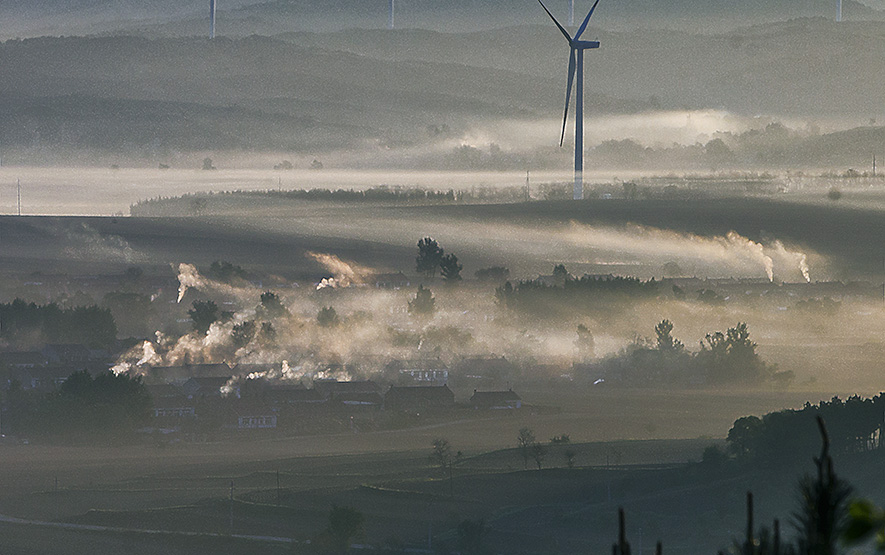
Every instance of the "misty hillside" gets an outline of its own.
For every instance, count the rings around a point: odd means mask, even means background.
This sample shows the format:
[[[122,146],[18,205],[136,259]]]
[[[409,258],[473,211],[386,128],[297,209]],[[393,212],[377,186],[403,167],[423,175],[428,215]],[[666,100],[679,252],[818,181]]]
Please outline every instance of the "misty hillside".
[[[552,26],[525,26],[480,33],[358,30],[334,33],[289,33],[278,37],[204,38],[83,37],[12,40],[0,44],[5,79],[0,84],[3,149],[52,148],[89,148],[151,151],[222,149],[313,152],[365,147],[389,149],[458,140],[479,130],[479,145],[503,139],[487,138],[484,129],[508,122],[544,122],[544,145],[553,146],[562,108],[567,50]],[[587,32],[602,41],[603,47],[587,55],[587,117],[632,114],[661,109],[692,125],[680,111],[714,109],[744,117],[798,118],[798,124],[837,121],[836,128],[851,128],[885,120],[881,99],[885,74],[873,71],[885,56],[885,28],[876,23],[835,23],[819,18],[750,27],[722,34],[706,35],[677,31]],[[758,157],[756,144],[745,155],[731,143],[741,161],[824,164],[855,164],[875,148],[872,139],[830,150],[799,146],[794,137],[774,151],[792,155]],[[534,148],[538,138],[505,131],[508,141],[518,148]],[[709,128],[704,143],[722,129]],[[626,164],[646,167],[638,156]],[[588,142],[607,138],[588,135]]]
[[[601,4],[594,18],[597,25],[631,29],[642,27],[658,27],[696,29],[703,24],[707,30],[724,29],[756,23],[764,23],[800,17],[836,17],[836,3],[830,0],[752,0],[741,2],[716,0],[699,3],[691,0],[638,0],[630,2],[610,2]],[[482,29],[542,22],[547,18],[537,3],[523,0],[455,0],[440,2],[433,0],[399,0],[396,4],[396,23],[401,28],[413,27],[456,31]],[[351,27],[382,27],[387,23],[387,3],[381,1],[367,2],[360,0],[332,0],[326,3],[315,0],[276,0],[245,7],[230,14],[232,32],[243,15],[269,26],[285,21],[301,29],[312,28],[323,30]],[[843,19],[880,20],[885,16],[882,12],[855,0],[843,0]],[[553,0],[547,4],[565,25],[567,19],[567,3],[562,0]],[[576,2],[576,20],[585,15],[593,2]]]
[[[0,5],[0,16],[6,23],[0,33],[5,38],[49,35],[101,34],[119,31],[186,35],[207,34],[208,2],[177,2],[173,0],[77,0],[70,2],[59,0],[41,0],[34,2],[7,0]],[[725,30],[756,23],[767,23],[801,17],[823,17],[833,20],[836,16],[836,3],[831,0],[753,0],[742,2],[719,0],[699,3],[688,0],[639,0],[632,2],[604,2],[595,16],[597,25],[613,29],[660,28],[703,29],[707,32]],[[387,3],[383,0],[270,0],[225,0],[219,3],[219,32],[233,36],[313,30],[328,31],[354,27],[383,28],[387,23]],[[495,28],[544,22],[545,17],[537,3],[525,0],[396,0],[396,21],[398,27],[442,30],[451,32]],[[846,20],[885,20],[881,0],[843,0],[843,15]],[[551,0],[550,9],[566,22],[566,1]],[[589,9],[590,1],[576,3],[577,18]]]
[[[681,109],[720,108],[750,114],[788,114],[801,116],[854,115],[863,124],[871,117],[882,116],[881,90],[885,90],[885,74],[870,69],[880,67],[885,55],[885,27],[876,23],[836,23],[819,18],[750,27],[715,35],[670,31],[609,32],[590,26],[586,36],[600,39],[601,48],[586,55],[588,88],[617,97],[638,98],[656,97],[665,108]],[[376,30],[354,30],[335,33],[291,33],[280,36],[300,44],[320,45],[391,60],[455,61],[473,66],[520,71],[564,84],[568,51],[553,25],[510,28],[481,33],[452,34],[410,30],[391,32]]]
[[[455,129],[482,118],[557,118],[562,96],[561,83],[506,70],[491,70],[454,63],[384,60],[261,37],[238,39],[148,39],[124,36],[99,38],[48,38],[8,41],[0,46],[4,75],[0,91],[12,98],[31,98],[28,102],[6,102],[2,109],[4,120],[13,126],[2,135],[3,146],[31,144],[35,137],[83,137],[89,146],[107,139],[85,138],[100,128],[106,138],[127,134],[131,143],[140,130],[154,129],[155,134],[139,134],[143,143],[196,145],[188,136],[204,135],[198,142],[212,148],[292,148],[309,142],[313,148],[328,148],[330,141],[340,148],[351,146],[355,135],[305,134],[305,121],[313,122],[313,131],[326,127],[378,129],[370,137],[385,144],[401,144],[426,138],[429,125]],[[595,95],[587,101],[589,113],[626,113],[648,108],[646,102]],[[281,116],[266,128],[267,137],[251,131],[273,119],[275,113]],[[34,130],[50,128],[64,130],[48,135]],[[194,118],[168,116],[183,110]],[[84,103],[86,110],[72,109],[72,103]],[[193,126],[192,119],[204,122],[206,126]],[[36,110],[42,103],[51,108],[45,111]],[[58,100],[74,94],[76,100]],[[238,134],[232,142],[223,137]]]
[[[0,128],[4,129],[3,147],[51,147],[75,150],[94,149],[110,151],[136,150],[156,156],[167,155],[172,152],[188,152],[218,149],[282,151],[358,147],[361,141],[377,134],[376,130],[343,125],[324,125],[309,117],[287,115],[237,107],[218,107],[189,103],[148,100],[114,99],[77,95],[39,98],[0,94]]]

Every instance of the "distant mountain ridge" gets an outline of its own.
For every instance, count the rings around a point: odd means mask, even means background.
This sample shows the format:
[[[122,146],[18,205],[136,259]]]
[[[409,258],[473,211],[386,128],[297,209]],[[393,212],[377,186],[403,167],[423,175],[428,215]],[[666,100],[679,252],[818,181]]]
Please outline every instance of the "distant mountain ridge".
[[[73,35],[136,31],[153,34],[192,35],[206,33],[208,5],[206,1],[150,0],[4,0],[0,5],[0,18],[5,22],[0,31],[0,39],[40,35]],[[718,32],[740,26],[806,17],[836,18],[836,2],[831,0],[708,0],[700,3],[693,0],[634,0],[630,2],[603,1],[593,22],[606,29],[659,28],[703,29],[707,32]],[[225,0],[219,3],[219,33],[232,35],[273,34],[289,31],[329,31],[355,27],[384,28],[387,22],[387,3],[381,0]],[[397,27],[433,29],[452,32],[495,28],[544,22],[545,17],[537,3],[527,0],[396,0]],[[842,0],[845,20],[885,20],[885,11],[854,0]],[[566,1],[550,0],[550,8],[566,23]],[[579,18],[590,6],[589,0],[580,0],[575,7]]]

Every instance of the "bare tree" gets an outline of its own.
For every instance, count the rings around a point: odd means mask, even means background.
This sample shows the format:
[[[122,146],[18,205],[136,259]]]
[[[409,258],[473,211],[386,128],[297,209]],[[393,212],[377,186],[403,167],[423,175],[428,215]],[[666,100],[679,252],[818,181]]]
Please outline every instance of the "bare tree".
[[[537,443],[536,438],[532,430],[527,427],[523,427],[519,432],[517,438],[517,445],[520,453],[524,461],[524,469],[527,469],[528,460],[532,457],[532,446]]]
[[[438,438],[432,441],[433,449],[430,458],[431,462],[440,468],[442,472],[448,475],[449,481],[450,496],[454,498],[454,490],[453,481],[454,467],[462,458],[462,452],[454,453],[450,443],[447,439],[442,438]]]

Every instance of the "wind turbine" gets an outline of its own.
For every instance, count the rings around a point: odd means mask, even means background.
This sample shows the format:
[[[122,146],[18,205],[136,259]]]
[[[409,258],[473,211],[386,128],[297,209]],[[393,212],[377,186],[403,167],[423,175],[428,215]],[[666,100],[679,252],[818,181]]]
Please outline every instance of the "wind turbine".
[[[584,50],[599,48],[600,44],[598,41],[583,41],[579,39],[584,31],[600,0],[596,0],[594,4],[574,36],[572,37],[545,6],[542,0],[539,2],[569,43],[570,51],[566,96],[560,147],[563,144],[572,86],[577,72],[576,95],[575,158],[574,200],[583,200],[583,62]]]
[[[210,14],[209,12],[210,20],[210,39],[215,39],[216,30],[216,0],[210,0],[209,4],[210,8]]]

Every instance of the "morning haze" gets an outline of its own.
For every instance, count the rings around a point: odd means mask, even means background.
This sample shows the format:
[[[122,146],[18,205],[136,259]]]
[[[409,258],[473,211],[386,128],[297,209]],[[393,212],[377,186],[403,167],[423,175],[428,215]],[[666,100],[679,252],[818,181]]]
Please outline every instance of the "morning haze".
[[[510,0],[200,0],[4,0],[0,5],[0,516],[0,552],[38,554],[382,553],[473,554],[856,554],[884,549],[885,317],[885,104],[885,3],[881,0],[664,1]]]

